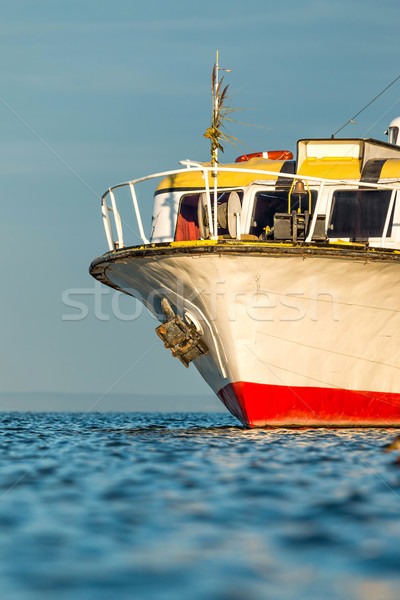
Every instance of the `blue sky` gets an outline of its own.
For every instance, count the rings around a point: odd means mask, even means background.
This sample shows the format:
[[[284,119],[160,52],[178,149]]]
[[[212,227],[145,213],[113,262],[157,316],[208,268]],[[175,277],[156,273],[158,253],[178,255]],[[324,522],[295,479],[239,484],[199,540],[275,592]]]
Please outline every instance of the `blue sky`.
[[[203,135],[210,119],[210,72],[218,48],[221,65],[233,69],[227,77],[235,107],[248,109],[242,119],[262,128],[238,126],[231,131],[253,150],[294,149],[297,138],[328,136],[357,112],[399,74],[399,1],[344,0],[273,3],[269,1],[189,3],[185,2],[79,1],[3,0],[0,25],[0,148],[2,280],[1,310],[0,392],[22,392],[119,393],[169,395],[210,394],[194,367],[187,370],[168,355],[154,333],[156,322],[143,311],[140,319],[124,321],[112,314],[112,301],[122,314],[132,314],[137,310],[130,298],[113,299],[114,293],[103,294],[95,311],[95,284],[87,272],[92,259],[107,250],[99,209],[99,197],[110,184],[176,167],[180,159],[208,160],[209,146]],[[348,136],[382,138],[389,121],[400,114],[400,86],[399,82],[341,133]],[[88,306],[88,315],[80,321],[65,320],[78,312],[62,303],[68,290]],[[152,201],[150,191],[144,203],[145,218],[150,219]],[[244,151],[226,148],[227,161]]]

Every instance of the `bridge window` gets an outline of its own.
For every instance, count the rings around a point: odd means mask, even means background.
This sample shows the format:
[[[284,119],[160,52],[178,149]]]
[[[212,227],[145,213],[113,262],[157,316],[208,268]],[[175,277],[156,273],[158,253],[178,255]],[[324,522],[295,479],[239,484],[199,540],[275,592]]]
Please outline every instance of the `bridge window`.
[[[365,189],[363,190],[339,190],[334,192],[332,200],[331,212],[328,229],[328,236],[332,238],[348,238],[353,241],[365,240],[382,236],[392,192],[391,190],[375,190]],[[386,236],[391,237],[393,214],[392,214]]]

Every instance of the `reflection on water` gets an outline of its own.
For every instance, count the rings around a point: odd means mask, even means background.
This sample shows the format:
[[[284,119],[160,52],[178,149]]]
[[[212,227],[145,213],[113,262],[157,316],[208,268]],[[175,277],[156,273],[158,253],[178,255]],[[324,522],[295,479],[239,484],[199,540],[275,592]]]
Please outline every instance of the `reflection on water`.
[[[394,438],[396,431],[387,429],[277,429],[245,430],[230,415],[178,414],[2,414],[0,434],[0,581],[3,597],[12,600],[55,598],[85,600],[147,598],[164,600],[184,598],[257,599],[396,599],[400,597],[400,468],[395,455],[382,452],[385,445]]]

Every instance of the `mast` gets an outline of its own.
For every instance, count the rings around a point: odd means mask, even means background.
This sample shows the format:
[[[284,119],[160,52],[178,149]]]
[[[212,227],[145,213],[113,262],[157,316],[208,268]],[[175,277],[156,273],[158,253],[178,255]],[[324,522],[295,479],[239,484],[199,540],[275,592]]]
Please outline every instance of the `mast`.
[[[212,232],[212,239],[217,239],[218,235],[217,228],[217,218],[218,166],[218,150],[224,151],[221,144],[222,140],[231,143],[238,140],[232,136],[223,133],[221,129],[223,126],[224,121],[232,121],[232,119],[228,118],[228,114],[235,110],[226,105],[228,84],[221,89],[223,77],[219,78],[219,70],[230,72],[230,69],[221,69],[219,66],[219,54],[216,50],[216,61],[213,68],[212,75],[212,120],[211,125],[204,134],[205,137],[211,140],[211,165],[213,169],[210,174],[214,179],[214,203],[213,201],[214,215],[210,229]]]
[[[212,166],[215,167],[214,174],[214,225],[213,227],[214,239],[218,239],[218,221],[217,217],[218,183],[218,144],[215,144],[212,151]],[[214,98],[213,107],[213,123],[217,122],[219,108],[218,79],[219,79],[218,74],[219,70],[218,59],[218,49],[216,52],[215,77],[214,87],[213,94]]]

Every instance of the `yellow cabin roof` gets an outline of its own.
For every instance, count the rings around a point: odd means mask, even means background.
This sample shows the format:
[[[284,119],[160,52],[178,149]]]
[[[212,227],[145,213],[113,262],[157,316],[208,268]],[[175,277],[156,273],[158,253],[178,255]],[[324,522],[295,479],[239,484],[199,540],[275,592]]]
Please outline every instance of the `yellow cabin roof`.
[[[218,188],[224,188],[241,187],[246,186],[257,180],[276,180],[282,170],[284,165],[287,161],[270,160],[262,158],[253,158],[244,163],[220,164],[221,167],[236,168],[241,170],[235,173],[229,172],[220,172],[218,175]],[[158,184],[157,191],[175,189],[201,189],[205,187],[203,176],[201,172],[188,169],[183,173],[167,176]],[[248,173],[245,172],[250,169],[276,172],[276,176]],[[209,183],[210,189],[214,184],[214,180],[209,174]],[[210,163],[204,163],[205,166],[210,166]]]
[[[369,181],[367,172],[372,170],[375,181],[387,179],[400,179],[400,148],[376,140],[350,139],[323,139],[319,140],[298,140],[297,174],[307,176],[326,179],[339,180]],[[220,172],[218,176],[218,188],[232,188],[245,187],[255,181],[276,181],[281,173],[287,172],[285,165],[290,161],[273,160],[257,157],[241,163],[221,164],[220,167],[236,168],[237,172]],[[157,192],[170,190],[187,189],[205,189],[203,173],[188,168],[182,173],[165,177],[158,185]],[[248,173],[249,170],[269,171],[277,174],[273,175]],[[209,187],[213,188],[214,180],[209,173]],[[210,166],[210,162],[203,165]]]

